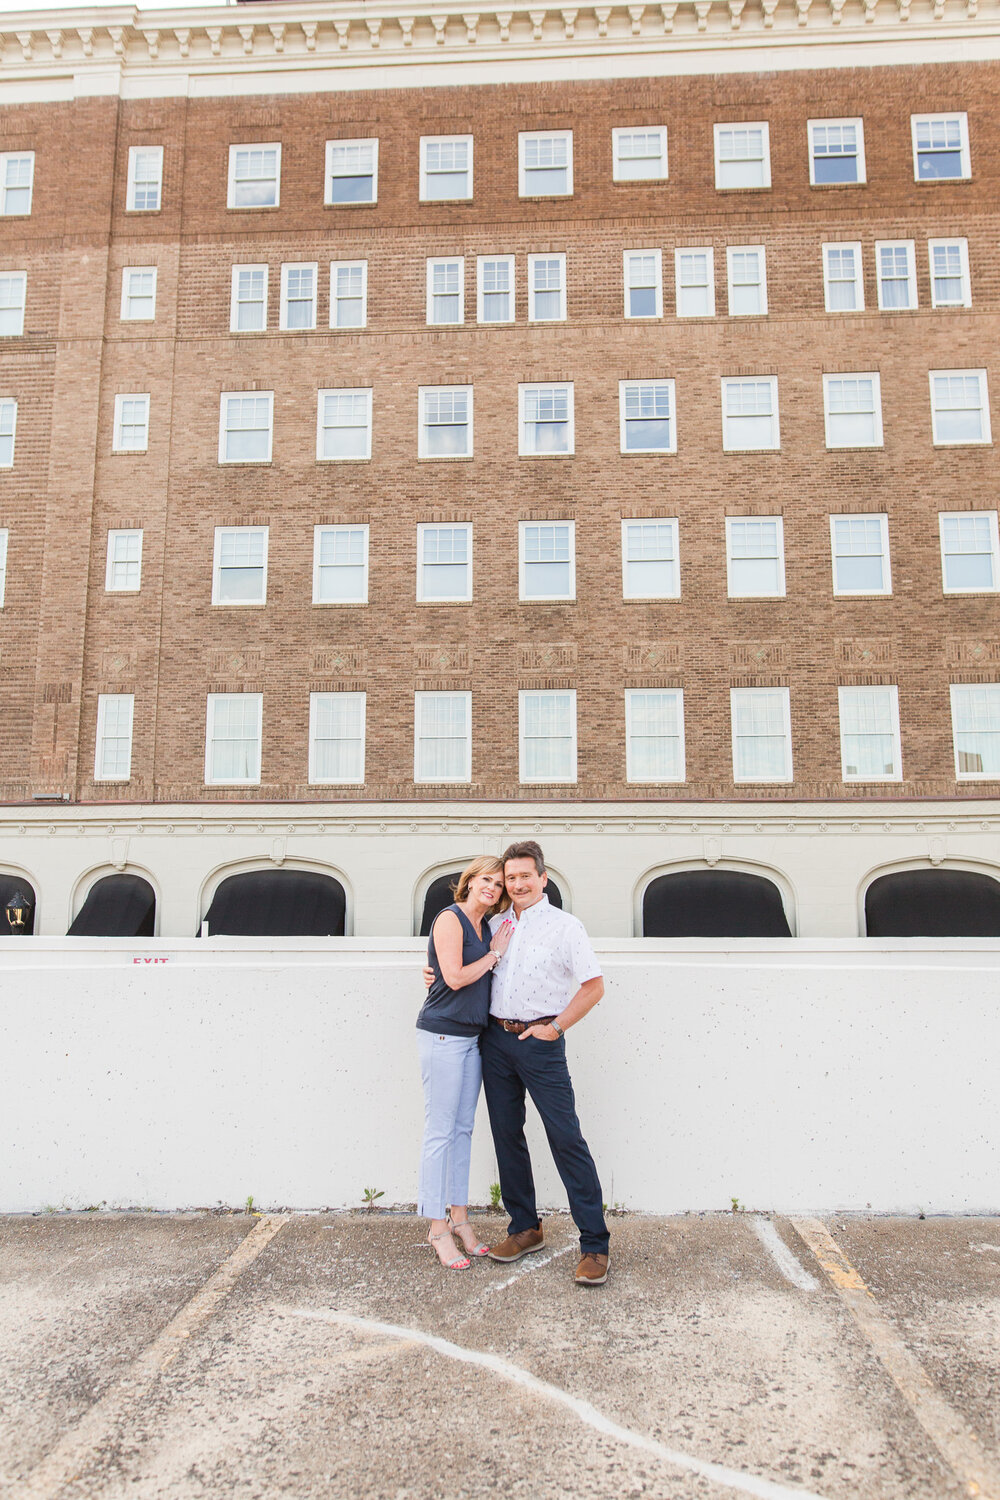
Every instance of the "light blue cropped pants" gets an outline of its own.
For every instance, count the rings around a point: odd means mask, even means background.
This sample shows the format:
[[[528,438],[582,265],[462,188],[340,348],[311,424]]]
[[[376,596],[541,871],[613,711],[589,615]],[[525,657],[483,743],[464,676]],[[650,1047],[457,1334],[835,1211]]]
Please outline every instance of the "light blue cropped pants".
[[[418,1214],[433,1219],[444,1220],[448,1206],[467,1204],[472,1135],[482,1076],[478,1038],[441,1035],[418,1028],[417,1037],[425,1099],[425,1123],[418,1189]]]

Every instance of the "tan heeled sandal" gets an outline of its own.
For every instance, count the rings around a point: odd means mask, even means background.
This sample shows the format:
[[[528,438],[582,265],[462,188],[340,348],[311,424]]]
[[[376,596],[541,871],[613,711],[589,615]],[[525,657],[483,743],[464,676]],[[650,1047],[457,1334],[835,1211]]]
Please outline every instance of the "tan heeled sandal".
[[[438,1259],[443,1268],[449,1270],[462,1270],[470,1268],[471,1262],[466,1255],[449,1262],[443,1261],[438,1254]],[[446,1230],[436,1235],[428,1233],[428,1241],[434,1249],[436,1242],[450,1235],[450,1231]]]
[[[447,1222],[452,1233],[458,1233],[467,1255],[476,1258],[487,1256],[489,1252],[489,1246],[477,1240],[474,1245],[469,1245],[460,1232],[464,1229],[469,1229],[475,1239],[476,1234],[475,1230],[468,1219],[460,1222],[454,1221],[449,1212],[447,1216]]]

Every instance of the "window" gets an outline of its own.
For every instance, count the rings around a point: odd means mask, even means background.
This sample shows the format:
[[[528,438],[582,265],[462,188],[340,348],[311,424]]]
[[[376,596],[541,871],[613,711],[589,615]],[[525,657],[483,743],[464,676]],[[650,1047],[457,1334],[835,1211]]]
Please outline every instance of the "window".
[[[698,249],[680,249],[675,251],[676,309],[678,317],[711,316],[715,314],[714,255],[711,248]]]
[[[573,191],[572,133],[568,131],[519,133],[519,193],[521,197],[570,195]]]
[[[953,685],[950,690],[956,775],[958,780],[1000,778],[1000,684]]]
[[[5,600],[9,531],[5,528],[0,530],[0,607],[3,607]]]
[[[746,316],[763,315],[767,313],[766,257],[764,246],[733,246],[727,248],[728,300],[729,316]]]
[[[207,701],[206,757],[205,780],[207,784],[259,784],[261,771],[262,695],[258,693],[243,694],[209,694]]]
[[[144,452],[148,449],[149,404],[149,394],[117,394],[115,398],[114,419],[113,452]]]
[[[219,463],[234,463],[271,462],[273,392],[223,392],[221,396]]]
[[[0,468],[13,468],[17,409],[17,401],[12,399],[1,399],[0,404]]]
[[[885,514],[855,515],[830,516],[833,577],[833,593],[838,596],[890,594],[891,590],[888,531],[888,518]]]
[[[875,251],[876,259],[878,303],[880,310],[909,310],[917,307],[917,295],[914,241],[895,241],[891,242],[876,242]]]
[[[662,259],[660,250],[624,251],[624,314],[626,318],[657,318],[662,316]]]
[[[143,536],[142,530],[110,530],[108,534],[105,588],[107,592],[134,592],[140,589]]]
[[[314,527],[313,603],[364,604],[368,602],[368,564],[369,530],[367,525],[337,525]]]
[[[279,143],[246,145],[231,145],[229,151],[229,174],[227,207],[236,209],[270,207],[279,205],[281,147]]]
[[[967,117],[965,113],[911,116],[911,124],[914,158],[914,174],[917,181],[970,178],[971,172]]]
[[[266,264],[232,266],[230,330],[234,332],[263,331],[267,326],[268,268]]]
[[[723,446],[725,451],[755,451],[779,448],[778,393],[776,376],[762,379],[722,379],[723,428]]]
[[[888,686],[842,687],[838,688],[842,766],[842,779],[846,782],[901,780],[901,768],[897,687]]]
[[[559,691],[519,691],[520,757],[519,778],[522,783],[571,783],[577,780],[576,723],[576,690]]]
[[[790,721],[789,690],[785,688],[762,688],[740,689],[730,689],[734,779],[737,783],[760,782],[790,782],[792,778],[792,755]]]
[[[98,700],[94,779],[98,781],[126,781],[130,779],[134,699],[133,694],[100,694]]]
[[[684,782],[685,776],[683,693],[680,689],[667,690],[625,690],[626,741],[626,773],[628,782]]]
[[[832,120],[814,120],[808,122],[810,181],[811,185],[851,184],[864,183],[866,179],[863,126],[861,118]]]
[[[23,334],[26,297],[26,273],[21,272],[5,273],[0,272],[0,336],[18,336]]]
[[[215,527],[212,603],[220,605],[256,605],[265,603],[268,542],[268,527]]]
[[[30,214],[32,202],[34,159],[34,152],[0,152],[0,216],[25,216]]]
[[[424,602],[463,602],[472,600],[472,524],[449,525],[417,525],[417,600]]]
[[[942,513],[939,518],[944,592],[991,592],[997,590],[1000,577],[1000,551],[996,510],[952,514]]]
[[[465,200],[473,198],[473,136],[450,136],[442,137],[420,138],[420,201]]]
[[[564,254],[549,255],[528,255],[529,321],[549,321],[566,320],[566,258]]]
[[[317,284],[317,265],[304,263],[282,264],[281,271],[280,328],[284,330],[307,330],[316,328]]]
[[[514,255],[493,257],[478,257],[477,262],[477,318],[480,323],[500,323],[513,322],[515,314],[514,300],[515,268]]]
[[[783,522],[781,517],[757,518],[726,517],[728,595],[732,598],[776,597],[785,596],[783,541]]]
[[[986,370],[929,371],[933,441],[937,445],[949,445],[990,443],[991,437]]]
[[[720,190],[770,187],[769,128],[767,122],[734,126],[720,125],[714,126],[716,188]]]
[[[377,200],[378,154],[378,139],[330,141],[326,142],[326,191],[325,202],[329,205],[374,204]]]
[[[573,405],[573,385],[519,385],[520,427],[519,455],[526,456],[570,455],[574,450]]]
[[[676,453],[676,434],[674,416],[674,382],[670,380],[658,381],[619,381],[620,427],[620,445],[622,453]]]
[[[422,458],[467,458],[473,455],[473,387],[423,387],[419,389],[419,411],[418,456]]]
[[[469,782],[471,778],[471,692],[418,692],[414,694],[415,710],[414,781],[419,782]]]
[[[575,597],[575,526],[573,522],[520,522],[519,527],[520,555],[520,599],[527,601],[572,601]]]
[[[366,694],[362,692],[312,692],[310,697],[309,748],[309,784],[336,783],[360,784],[364,781]]]
[[[372,444],[372,390],[367,388],[319,390],[318,396],[317,439],[317,460],[367,460],[371,458]]]
[[[128,158],[127,193],[127,210],[132,212],[161,210],[163,162],[163,146],[130,147]]]
[[[971,307],[971,289],[967,238],[950,240],[930,240],[928,244],[931,284],[932,307]]]
[[[427,324],[461,324],[464,320],[464,257],[445,259],[427,259]]]
[[[622,520],[623,598],[630,599],[679,598],[678,523],[676,519]]]
[[[125,267],[122,274],[121,320],[154,320],[155,314],[157,272],[155,267]]]
[[[364,328],[367,324],[367,260],[331,263],[330,328]]]
[[[824,412],[827,448],[880,447],[883,441],[879,374],[823,375]]]
[[[668,176],[667,131],[665,126],[656,127],[612,129],[613,155],[613,177],[616,182],[633,181],[665,180]]]
[[[861,245],[857,243],[836,243],[822,246],[824,279],[825,310],[831,312],[863,310],[865,305],[862,271]]]

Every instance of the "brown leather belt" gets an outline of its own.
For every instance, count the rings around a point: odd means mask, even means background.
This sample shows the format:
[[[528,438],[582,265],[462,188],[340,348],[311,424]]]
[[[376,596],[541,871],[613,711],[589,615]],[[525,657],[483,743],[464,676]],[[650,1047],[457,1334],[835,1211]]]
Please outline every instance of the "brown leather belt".
[[[550,1024],[555,1018],[554,1016],[540,1017],[531,1021],[508,1020],[490,1014],[490,1022],[515,1035],[519,1035],[532,1026]]]

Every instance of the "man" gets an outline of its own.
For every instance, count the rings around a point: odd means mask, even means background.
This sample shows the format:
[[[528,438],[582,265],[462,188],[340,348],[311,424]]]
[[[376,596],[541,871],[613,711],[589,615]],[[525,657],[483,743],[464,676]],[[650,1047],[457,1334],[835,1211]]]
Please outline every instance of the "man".
[[[503,1203],[511,1218],[507,1239],[489,1252],[493,1260],[508,1264],[543,1247],[543,1234],[537,1211],[530,1158],[524,1134],[526,1092],[537,1108],[580,1235],[581,1258],[574,1274],[578,1285],[599,1286],[607,1280],[609,1236],[603,1213],[602,1192],[594,1161],[580,1131],[563,1035],[596,1005],[605,991],[600,968],[582,923],[549,903],[545,891],[547,877],[541,848],[534,840],[512,844],[503,855],[505,884],[516,925],[514,934],[493,975],[489,1023],[481,1039],[483,1083],[496,1151]],[[493,918],[494,929],[505,918]]]

